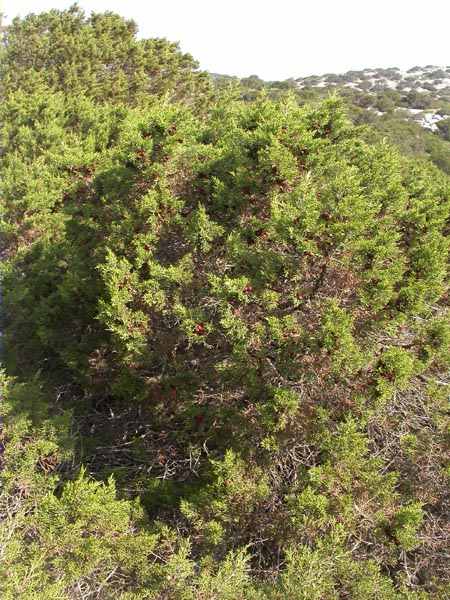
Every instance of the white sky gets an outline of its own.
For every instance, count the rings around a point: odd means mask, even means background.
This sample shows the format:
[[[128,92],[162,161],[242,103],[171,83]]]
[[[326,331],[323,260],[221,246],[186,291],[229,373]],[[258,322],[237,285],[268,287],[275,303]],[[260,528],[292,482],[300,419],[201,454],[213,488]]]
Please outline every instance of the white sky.
[[[409,68],[415,65],[450,65],[450,0],[194,0],[82,0],[78,3],[88,12],[110,10],[134,19],[139,25],[140,35],[147,37],[162,37],[179,42],[183,50],[191,53],[200,63],[201,67],[210,71],[241,76],[256,74],[265,79],[279,79],[373,67],[391,67]],[[73,3],[69,0],[3,0],[3,10],[8,20],[14,16],[56,8],[66,8]]]

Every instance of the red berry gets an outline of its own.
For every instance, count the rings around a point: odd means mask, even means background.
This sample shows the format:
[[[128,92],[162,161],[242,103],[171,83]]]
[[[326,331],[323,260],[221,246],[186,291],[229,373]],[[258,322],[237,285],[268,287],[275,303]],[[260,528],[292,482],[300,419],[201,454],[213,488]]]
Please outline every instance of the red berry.
[[[205,333],[205,329],[204,325],[200,323],[195,326],[195,333],[198,335],[202,335]]]

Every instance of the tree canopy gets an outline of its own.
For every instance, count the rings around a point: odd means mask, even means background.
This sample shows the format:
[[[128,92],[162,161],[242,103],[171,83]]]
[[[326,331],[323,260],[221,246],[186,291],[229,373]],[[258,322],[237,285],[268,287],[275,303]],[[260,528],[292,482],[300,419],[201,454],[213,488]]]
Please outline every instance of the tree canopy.
[[[44,84],[56,91],[89,97],[99,102],[106,101],[136,105],[144,101],[151,95],[185,101],[199,101],[210,94],[209,76],[198,69],[198,64],[190,55],[181,52],[177,44],[163,39],[137,39],[137,24],[112,13],[92,13],[88,18],[78,5],[73,5],[70,9],[62,11],[55,10],[45,13],[29,15],[22,19],[16,17],[6,30],[3,41],[4,49],[0,74],[4,94],[20,90],[32,92],[37,85]]]

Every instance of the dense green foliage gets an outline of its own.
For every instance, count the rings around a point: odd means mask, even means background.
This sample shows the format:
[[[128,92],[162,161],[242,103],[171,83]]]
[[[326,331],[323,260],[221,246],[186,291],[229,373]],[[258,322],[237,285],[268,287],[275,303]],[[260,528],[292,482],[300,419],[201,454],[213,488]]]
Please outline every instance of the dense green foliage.
[[[2,66],[5,82],[1,110],[1,230],[4,359],[0,475],[0,590],[3,598],[45,599],[314,600],[443,600],[449,594],[448,531],[448,369],[450,362],[450,327],[448,317],[448,264],[449,178],[434,165],[405,158],[392,146],[350,122],[342,101],[335,97],[300,107],[297,96],[239,101],[235,90],[223,91],[208,107],[189,87],[197,75],[173,46],[125,38],[133,28],[114,14],[87,19],[74,9],[16,21],[8,35]],[[46,32],[69,32],[59,47],[67,49],[101,25],[107,33],[95,43],[95,56],[109,55],[111,30],[123,41],[124,64],[143,48],[152,48],[152,62],[174,70],[170,94],[144,79],[138,93],[130,92],[135,83],[109,80],[94,94],[98,65],[85,49],[55,75]],[[32,29],[43,61],[30,66],[20,48]]]
[[[204,101],[210,93],[209,77],[198,70],[198,66],[191,56],[180,52],[177,45],[162,39],[151,39],[137,40],[137,25],[112,13],[94,14],[87,18],[78,6],[74,5],[70,10],[61,12],[56,10],[36,15],[32,14],[24,19],[16,18],[5,33],[4,44],[6,50],[0,69],[3,92],[9,93],[19,90],[30,92],[40,83],[58,91],[69,92],[75,96],[82,94],[101,102],[108,101],[119,103],[138,104],[146,100],[148,94],[166,97],[176,100]]]
[[[419,76],[412,74],[395,89],[391,89],[383,78],[389,76],[393,84],[400,75],[396,69],[378,69],[374,75],[372,71],[352,72],[342,75],[313,76],[297,80],[265,82],[255,75],[241,79],[217,75],[215,77],[216,86],[221,88],[233,85],[239,89],[242,98],[247,101],[252,101],[263,91],[273,99],[278,99],[288,91],[294,93],[299,103],[320,102],[332,92],[338,92],[345,101],[348,114],[353,123],[368,125],[372,135],[380,139],[386,138],[400,149],[403,154],[431,161],[450,175],[450,142],[448,132],[448,119],[436,122],[436,132],[426,129],[417,122],[426,113],[435,113],[444,117],[450,114],[450,87],[441,88],[421,82]],[[434,77],[433,71],[421,76]],[[379,83],[373,81],[374,76],[379,76]],[[450,77],[450,66],[446,75]],[[442,80],[436,79],[438,85]]]

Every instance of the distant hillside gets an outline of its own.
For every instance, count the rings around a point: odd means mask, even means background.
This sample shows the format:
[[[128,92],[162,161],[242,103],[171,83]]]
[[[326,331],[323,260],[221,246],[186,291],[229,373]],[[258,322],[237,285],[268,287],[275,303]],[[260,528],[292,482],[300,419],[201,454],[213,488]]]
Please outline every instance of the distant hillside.
[[[415,66],[407,71],[402,71],[398,68],[353,70],[342,74],[327,74],[319,76],[314,75],[296,79],[296,83],[299,89],[318,88],[325,88],[329,89],[350,88],[364,95],[369,94],[376,98],[381,93],[393,90],[398,93],[387,95],[388,105],[382,104],[379,114],[386,112],[383,108],[391,108],[389,100],[399,109],[408,111],[411,119],[417,122],[425,128],[435,131],[439,131],[438,122],[446,118],[449,113],[448,106],[450,99],[450,66],[441,66],[428,65],[424,67]]]
[[[327,74],[319,76],[314,75],[296,79],[299,87],[313,86],[322,87],[328,86],[343,85],[364,91],[378,91],[384,89],[394,89],[405,92],[413,90],[424,92],[429,91],[445,98],[450,96],[450,66],[440,66],[428,65],[424,67],[415,66],[407,71],[402,71],[398,68],[376,69],[352,70],[342,74]]]

